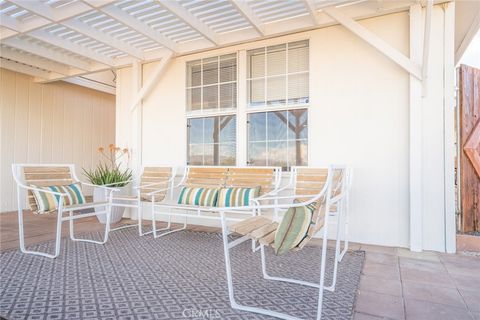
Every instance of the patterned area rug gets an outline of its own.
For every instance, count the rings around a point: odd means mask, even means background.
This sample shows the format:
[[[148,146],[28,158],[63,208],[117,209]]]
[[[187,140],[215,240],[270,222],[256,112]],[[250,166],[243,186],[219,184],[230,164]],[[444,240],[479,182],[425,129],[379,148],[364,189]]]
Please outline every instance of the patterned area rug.
[[[149,236],[139,237],[134,227],[111,233],[109,242],[105,245],[100,245],[63,240],[61,254],[54,260],[20,253],[15,250],[2,253],[0,257],[0,315],[8,319],[273,319],[266,316],[235,310],[229,306],[221,234],[188,231],[176,233],[154,240]],[[251,242],[246,242],[232,250],[233,270],[237,301],[242,304],[261,307],[287,313],[305,319],[315,319],[318,290],[302,286],[265,280],[262,276],[260,254],[251,252]],[[364,252],[349,252],[340,265],[336,292],[325,292],[323,319],[352,319],[354,303],[364,259]],[[270,274],[299,278],[309,281],[318,281],[320,247],[311,247],[277,258],[271,250],[267,249],[267,267]],[[49,242],[32,248],[52,251],[54,243]],[[333,257],[330,250],[327,265],[332,265]],[[99,237],[98,232],[89,235]]]

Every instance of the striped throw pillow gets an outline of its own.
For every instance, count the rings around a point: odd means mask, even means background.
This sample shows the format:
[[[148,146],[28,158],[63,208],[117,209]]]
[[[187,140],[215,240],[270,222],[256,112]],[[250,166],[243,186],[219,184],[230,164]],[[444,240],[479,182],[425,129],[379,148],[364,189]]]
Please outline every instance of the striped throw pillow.
[[[320,214],[324,211],[319,210],[319,206],[317,201],[306,206],[304,207],[311,212],[311,220],[308,229],[303,238],[300,242],[296,247],[296,249],[302,249],[309,240],[323,227],[324,223],[324,215]]]
[[[278,255],[282,255],[294,248],[304,239],[309,229],[312,219],[312,211],[304,205],[300,207],[293,207],[288,209],[283,218],[275,234],[274,244],[275,254]]]
[[[45,190],[63,193],[67,195],[64,199],[64,205],[67,206],[86,203],[86,201],[82,191],[80,183],[73,183],[73,184],[62,186],[44,186],[46,187],[32,185],[32,187]],[[56,210],[62,197],[61,196],[43,192],[35,190],[32,190],[33,195],[38,208],[37,213],[41,214],[50,212]]]
[[[246,206],[250,205],[250,200],[258,197],[260,191],[260,187],[250,188],[228,187],[230,188],[222,188],[220,189],[217,203],[217,207],[227,207]]]
[[[216,205],[218,194],[218,189],[216,188],[187,187],[186,187],[182,187],[178,200],[178,204],[195,205],[211,207]]]

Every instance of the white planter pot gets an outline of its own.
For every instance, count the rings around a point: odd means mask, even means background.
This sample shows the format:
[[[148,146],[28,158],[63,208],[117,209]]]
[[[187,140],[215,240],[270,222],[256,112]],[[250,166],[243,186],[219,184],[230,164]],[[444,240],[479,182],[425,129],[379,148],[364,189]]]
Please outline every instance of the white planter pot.
[[[119,222],[122,218],[126,207],[112,206],[111,209],[111,223],[113,224]],[[93,194],[93,198],[94,202],[101,202],[108,201],[107,196],[104,189],[99,188],[94,188]],[[127,187],[117,188],[121,191],[114,193],[114,196],[128,195],[129,189],[128,185]],[[105,224],[106,222],[106,213],[100,213],[96,215],[100,223]],[[96,207],[95,210],[97,212],[104,211],[106,207]],[[114,203],[122,203],[122,201],[114,200]]]

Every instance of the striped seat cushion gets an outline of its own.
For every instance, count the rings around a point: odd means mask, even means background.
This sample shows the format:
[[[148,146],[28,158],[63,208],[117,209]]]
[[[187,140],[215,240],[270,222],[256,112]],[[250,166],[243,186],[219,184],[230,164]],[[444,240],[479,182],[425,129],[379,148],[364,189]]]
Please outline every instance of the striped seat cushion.
[[[32,185],[32,187],[45,190],[67,194],[64,198],[64,206],[67,206],[86,203],[86,201],[82,191],[80,183],[74,183],[69,185],[49,186],[38,186]],[[61,196],[43,192],[36,190],[32,190],[33,195],[38,209],[36,213],[41,214],[50,212],[56,210],[62,197]]]
[[[178,200],[178,204],[192,205],[205,206],[211,207],[216,205],[218,194],[218,188],[213,188],[191,187],[182,187]]]
[[[258,197],[260,191],[260,187],[251,188],[229,187],[227,188],[222,188],[220,189],[217,203],[217,207],[227,207],[246,206],[250,205],[250,200]]]
[[[281,222],[275,234],[274,245],[275,253],[278,255],[282,255],[298,246],[301,242],[305,240],[312,223],[312,218],[316,209],[315,204],[312,205],[289,208],[287,212],[285,213]]]

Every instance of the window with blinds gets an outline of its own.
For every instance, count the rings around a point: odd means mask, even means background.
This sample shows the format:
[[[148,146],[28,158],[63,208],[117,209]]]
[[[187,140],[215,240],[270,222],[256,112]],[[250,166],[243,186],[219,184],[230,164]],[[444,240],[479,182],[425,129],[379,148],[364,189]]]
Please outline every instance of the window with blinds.
[[[220,116],[197,118],[191,118],[187,120],[188,130],[188,165],[236,165],[236,115],[226,115]]]
[[[308,104],[309,100],[309,42],[307,40],[251,50],[247,51],[247,79],[248,97],[247,99],[249,107],[269,107]]]
[[[234,109],[237,105],[237,54],[229,54],[220,56],[187,62],[186,70],[187,74],[186,93],[187,111],[211,111],[229,109]]]

